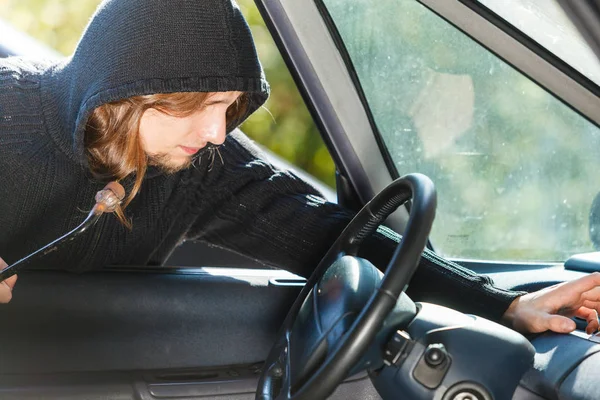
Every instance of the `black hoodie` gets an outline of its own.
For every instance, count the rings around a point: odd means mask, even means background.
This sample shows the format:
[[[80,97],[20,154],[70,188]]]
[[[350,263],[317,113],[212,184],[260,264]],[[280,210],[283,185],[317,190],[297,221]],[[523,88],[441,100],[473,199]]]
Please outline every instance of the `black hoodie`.
[[[81,222],[94,203],[94,194],[105,185],[93,179],[88,169],[83,144],[84,127],[91,111],[103,103],[136,95],[188,91],[243,91],[250,95],[249,115],[267,100],[268,88],[248,27],[235,3],[224,0],[111,0],[102,3],[89,24],[73,55],[60,63],[35,62],[16,58],[0,61],[0,231],[0,256],[11,263],[65,233]],[[196,239],[246,255],[266,265],[280,267],[307,276],[353,215],[334,204],[325,202],[315,190],[290,173],[279,171],[260,159],[255,148],[240,131],[231,132],[221,150],[224,163],[217,161],[209,171],[207,157],[201,159],[200,165],[172,175],[154,174],[145,179],[140,192],[126,210],[134,225],[130,232],[112,216],[104,216],[94,228],[65,247],[46,256],[38,267],[84,271],[110,265],[161,265],[179,243],[187,239]],[[498,319],[517,293],[495,289],[489,280],[449,263],[444,263],[427,253],[412,283],[412,295],[418,299],[442,302],[462,310]],[[389,237],[377,234],[365,250],[386,262],[399,237],[390,232]],[[468,289],[468,297],[457,294]]]

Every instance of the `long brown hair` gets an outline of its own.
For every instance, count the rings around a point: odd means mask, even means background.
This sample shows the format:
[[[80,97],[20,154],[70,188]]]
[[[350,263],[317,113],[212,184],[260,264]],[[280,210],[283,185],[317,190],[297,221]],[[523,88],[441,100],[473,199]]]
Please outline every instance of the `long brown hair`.
[[[127,227],[131,230],[131,222],[125,217],[124,210],[138,193],[142,184],[148,165],[148,157],[143,148],[139,135],[140,118],[147,109],[152,108],[170,115],[185,117],[202,108],[204,103],[210,94],[202,92],[178,92],[137,96],[105,104],[95,109],[87,122],[84,140],[89,167],[94,177],[101,180],[115,180],[119,181],[134,173],[135,180],[129,195],[116,211],[117,218]],[[246,115],[248,104],[248,98],[246,94],[242,94],[227,110],[226,115],[228,131],[240,124]]]

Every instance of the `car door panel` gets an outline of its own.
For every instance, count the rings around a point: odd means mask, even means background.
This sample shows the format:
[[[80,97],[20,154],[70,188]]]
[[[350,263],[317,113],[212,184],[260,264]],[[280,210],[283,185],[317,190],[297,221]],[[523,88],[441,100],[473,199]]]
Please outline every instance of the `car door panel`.
[[[287,311],[299,290],[298,286],[273,285],[270,280],[283,276],[274,271],[261,276],[240,270],[219,274],[202,270],[181,270],[166,272],[128,272],[112,270],[78,275],[55,271],[31,271],[22,273],[10,304],[0,308],[0,319],[11,323],[3,324],[0,339],[5,345],[0,360],[0,374],[12,374],[53,373],[67,371],[97,371],[200,367],[260,362],[264,358]]]
[[[26,271],[20,274],[12,302],[0,308],[0,320],[10,322],[3,325],[0,331],[1,354],[0,361],[0,397],[4,399],[101,399],[143,399],[166,398],[191,399],[253,399],[261,365],[291,304],[305,281],[282,270],[249,270],[225,268],[199,268],[150,270],[144,267],[137,271],[127,270],[118,269],[80,274],[56,271]],[[344,399],[357,393],[363,398],[379,398],[368,377],[364,374],[350,379],[338,389],[332,399]]]

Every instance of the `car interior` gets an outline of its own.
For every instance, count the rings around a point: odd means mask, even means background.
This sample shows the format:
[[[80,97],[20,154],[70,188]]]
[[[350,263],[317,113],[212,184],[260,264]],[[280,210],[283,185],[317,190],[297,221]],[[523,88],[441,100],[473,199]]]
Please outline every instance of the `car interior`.
[[[358,213],[307,280],[281,269],[268,269],[249,258],[195,242],[183,243],[163,267],[108,265],[102,270],[81,274],[39,269],[19,272],[18,296],[1,308],[0,399],[286,399],[589,400],[598,398],[597,372],[600,367],[600,336],[586,334],[584,320],[572,334],[543,333],[526,337],[502,325],[437,304],[414,302],[404,292],[426,246],[427,256],[452,262],[492,278],[503,289],[533,291],[600,270],[600,185],[596,176],[600,141],[600,34],[600,8],[594,0],[405,0],[313,0],[255,0],[257,6],[337,166],[335,192],[301,171],[297,173],[321,189],[325,197]],[[384,272],[356,255],[363,239],[382,223],[404,236]],[[0,56],[59,55],[0,21]],[[295,168],[266,150],[266,157],[279,168]]]

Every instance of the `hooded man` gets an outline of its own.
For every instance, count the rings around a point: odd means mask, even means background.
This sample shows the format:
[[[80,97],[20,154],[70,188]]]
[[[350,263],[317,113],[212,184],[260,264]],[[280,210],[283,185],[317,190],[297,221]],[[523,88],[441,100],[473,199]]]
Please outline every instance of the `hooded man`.
[[[93,204],[94,195],[110,180],[119,180],[129,193],[116,218],[105,218],[90,232],[44,258],[44,267],[87,271],[107,265],[161,265],[183,240],[198,240],[248,256],[262,263],[308,276],[352,217],[351,213],[322,199],[317,191],[289,172],[279,171],[261,159],[255,147],[236,127],[267,100],[269,90],[248,27],[236,4],[226,0],[109,0],[101,3],[71,57],[57,63],[10,58],[0,61],[0,194],[4,204],[0,212],[0,255],[11,263],[74,228]],[[524,332],[550,329],[565,333],[576,328],[571,319],[555,314],[567,306],[589,321],[589,330],[597,330],[597,298],[590,294],[600,282],[596,274],[564,285],[528,295],[496,288],[490,280],[425,251],[408,293],[416,300],[434,302],[506,323]],[[382,228],[366,242],[362,255],[383,267],[400,239],[397,234]],[[9,301],[15,277],[0,284],[0,301]]]

